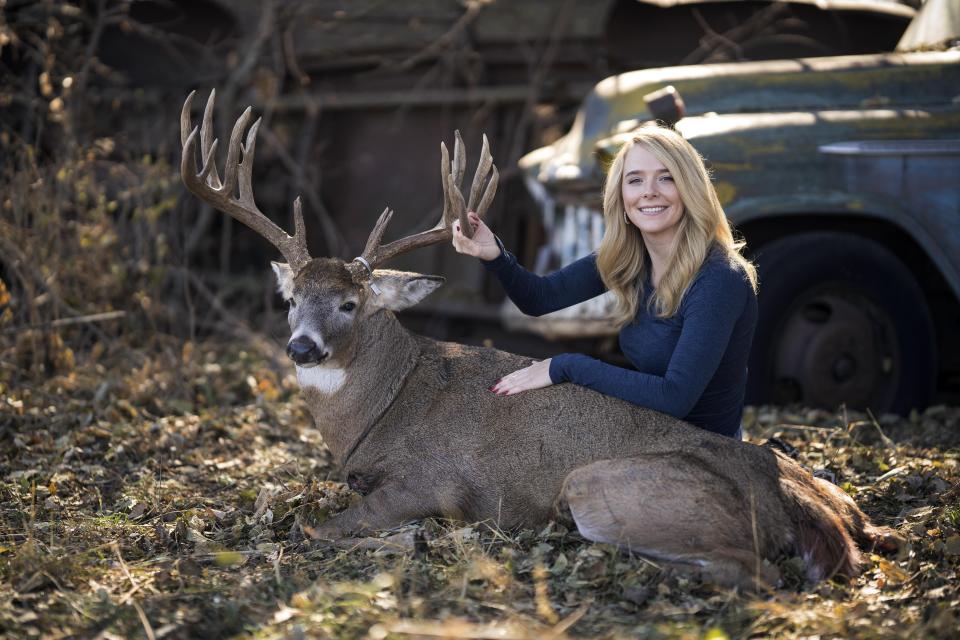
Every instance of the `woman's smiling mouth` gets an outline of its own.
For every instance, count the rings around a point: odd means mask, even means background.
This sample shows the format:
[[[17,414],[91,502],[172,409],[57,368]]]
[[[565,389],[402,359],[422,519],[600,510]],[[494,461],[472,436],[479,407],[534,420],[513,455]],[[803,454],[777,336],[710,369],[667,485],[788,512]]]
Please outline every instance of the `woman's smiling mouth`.
[[[655,215],[664,211],[669,207],[665,206],[649,206],[647,207],[640,207],[639,210],[642,214],[647,215]]]

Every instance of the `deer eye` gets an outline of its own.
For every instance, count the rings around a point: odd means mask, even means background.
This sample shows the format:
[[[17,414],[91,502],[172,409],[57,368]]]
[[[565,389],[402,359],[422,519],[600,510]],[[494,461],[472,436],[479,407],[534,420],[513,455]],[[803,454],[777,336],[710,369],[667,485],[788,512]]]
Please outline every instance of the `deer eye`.
[[[353,311],[356,307],[355,303],[351,301],[347,301],[340,305],[340,310],[344,312],[349,312]]]

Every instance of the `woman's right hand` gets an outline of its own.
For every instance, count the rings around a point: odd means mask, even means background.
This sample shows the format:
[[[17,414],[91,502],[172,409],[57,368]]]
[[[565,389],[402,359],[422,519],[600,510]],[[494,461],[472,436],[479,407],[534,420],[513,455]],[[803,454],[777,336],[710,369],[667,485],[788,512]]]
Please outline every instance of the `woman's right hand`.
[[[459,220],[454,221],[452,228],[452,244],[457,252],[489,261],[493,260],[500,256],[501,250],[492,231],[486,225],[474,212],[468,212],[468,220],[473,230],[473,238],[468,238],[462,232]]]

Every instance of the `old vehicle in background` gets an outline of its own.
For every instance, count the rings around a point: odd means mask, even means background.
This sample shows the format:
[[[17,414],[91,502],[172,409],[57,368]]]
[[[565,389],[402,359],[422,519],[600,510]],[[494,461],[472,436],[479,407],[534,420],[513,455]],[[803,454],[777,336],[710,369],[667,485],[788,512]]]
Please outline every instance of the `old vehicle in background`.
[[[679,64],[873,52],[891,49],[916,11],[907,0],[556,0],[418,0],[414,2],[315,0],[138,0],[129,4],[129,24],[106,23],[97,56],[134,90],[131,101],[112,92],[111,124],[141,108],[147,122],[131,129],[148,132],[148,149],[171,137],[157,124],[184,92],[199,85],[220,87],[218,109],[233,112],[250,103],[266,114],[261,152],[267,161],[256,179],[265,204],[283,208],[299,192],[307,216],[313,218],[311,245],[329,254],[351,257],[362,247],[365,231],[375,220],[372,214],[389,204],[397,209],[396,229],[415,228],[438,212],[442,201],[431,172],[437,153],[435,141],[454,128],[463,131],[467,144],[479,146],[479,131],[486,131],[504,173],[503,198],[490,213],[500,232],[522,241],[512,224],[535,206],[526,196],[516,162],[528,150],[556,140],[569,125],[582,99],[601,78],[632,69]],[[424,314],[477,314],[473,296],[485,277],[480,267],[437,248],[409,258],[402,266],[450,275],[449,295],[425,307]],[[240,228],[234,232],[242,252],[263,251],[250,233]],[[190,235],[197,259],[213,254],[198,249],[209,235],[198,229]],[[483,300],[481,315],[496,320],[496,307]],[[207,213],[198,219],[225,225]],[[156,34],[167,34],[157,47]]]
[[[548,243],[542,248],[535,268],[547,272],[597,248],[603,227],[599,201],[604,162],[643,121],[668,120],[709,160],[720,200],[761,271],[760,318],[750,362],[748,402],[802,403],[833,408],[842,405],[900,412],[927,405],[937,392],[956,392],[960,376],[960,28],[960,5],[950,0],[928,0],[892,53],[659,68],[626,73],[605,79],[586,98],[569,133],[555,143],[532,152],[521,160],[529,190],[540,204]],[[601,298],[541,319],[525,318],[508,304],[504,312],[508,324],[554,337],[612,334],[605,318],[609,300]]]

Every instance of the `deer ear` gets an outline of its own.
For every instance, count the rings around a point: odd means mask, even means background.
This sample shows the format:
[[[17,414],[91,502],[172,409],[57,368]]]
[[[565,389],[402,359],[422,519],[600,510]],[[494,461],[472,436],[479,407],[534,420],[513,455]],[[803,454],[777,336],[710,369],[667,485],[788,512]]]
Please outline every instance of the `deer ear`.
[[[293,271],[288,264],[271,261],[271,265],[276,276],[277,280],[277,286],[279,294],[286,300],[292,298],[294,275]]]
[[[377,294],[371,293],[368,299],[368,303],[378,307],[399,311],[416,304],[444,283],[445,278],[439,276],[423,275],[418,273],[389,270],[374,270],[371,289],[375,286],[381,292]]]

